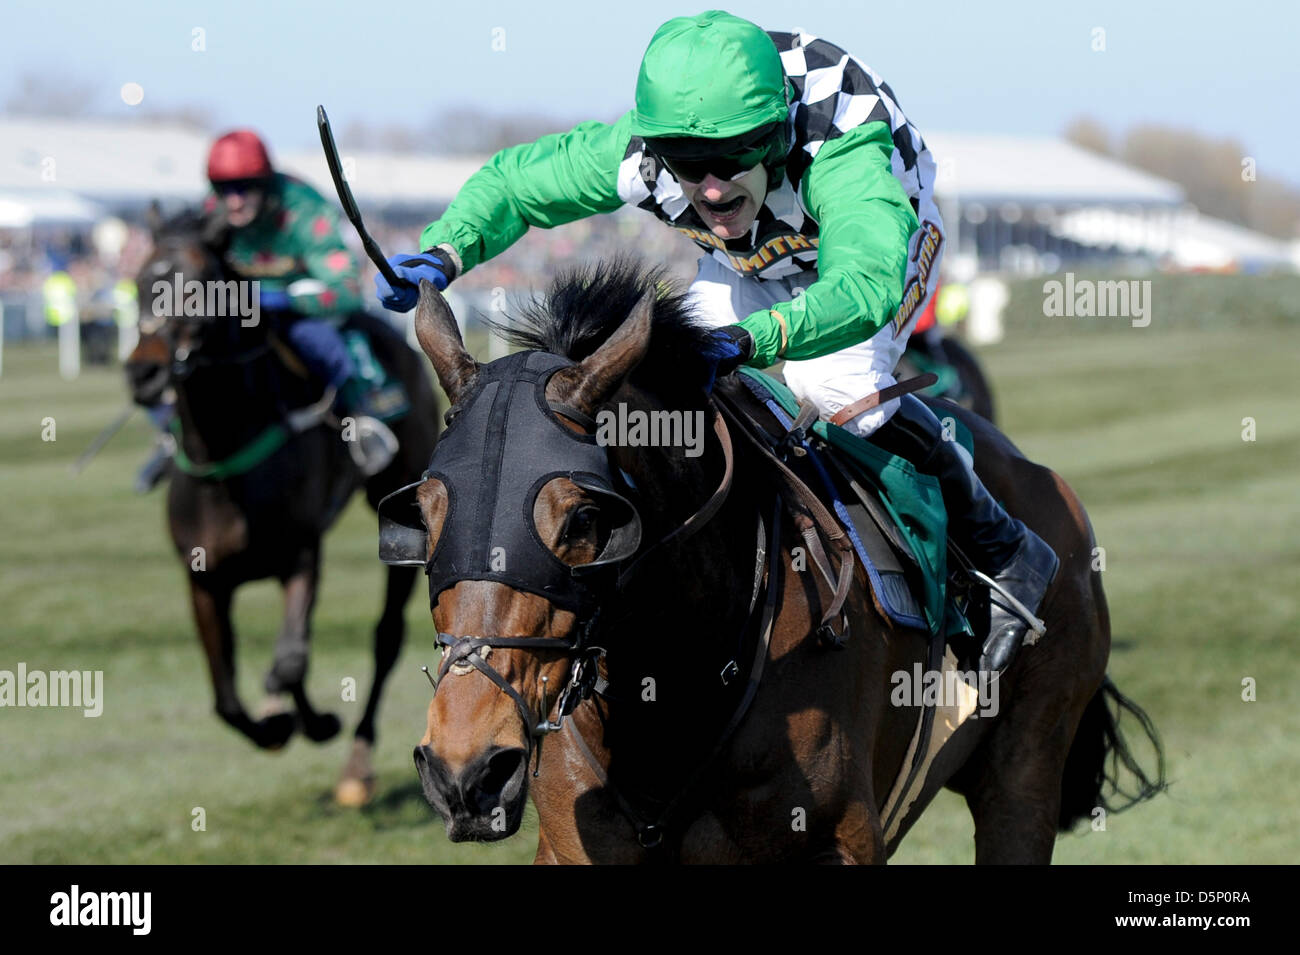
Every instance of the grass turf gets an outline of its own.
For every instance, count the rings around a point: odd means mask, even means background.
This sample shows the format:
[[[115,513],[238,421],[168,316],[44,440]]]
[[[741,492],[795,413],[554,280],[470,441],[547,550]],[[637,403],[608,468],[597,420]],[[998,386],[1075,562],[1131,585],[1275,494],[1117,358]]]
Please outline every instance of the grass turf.
[[[426,611],[418,598],[408,606],[409,641],[391,681],[380,722],[378,799],[361,813],[334,808],[328,796],[349,744],[347,733],[321,747],[297,737],[279,754],[260,753],[217,721],[178,566],[163,527],[161,493],[138,498],[129,485],[151,439],[148,424],[137,416],[79,478],[67,467],[127,398],[118,370],[87,368],[75,383],[59,380],[52,346],[8,347],[0,392],[0,668],[104,670],[104,716],[86,719],[79,710],[4,708],[0,718],[0,862],[200,862],[513,863],[531,860],[537,829],[530,809],[523,833],[497,846],[452,846],[420,795],[409,752],[422,732],[428,686],[417,666],[435,659]],[[1294,377],[1300,348],[1293,326],[1171,330],[1154,326],[1075,336],[1026,334],[980,353],[995,383],[1003,425],[1026,453],[1060,471],[1086,503],[1107,562],[1104,578],[1113,618],[1112,677],[1153,716],[1167,749],[1171,790],[1157,800],[1058,840],[1055,861],[1081,863],[1293,863],[1300,845],[1296,806],[1300,668],[1293,654],[1300,615],[1300,400]],[[369,641],[382,593],[373,516],[358,497],[327,540],[323,591],[318,604],[309,684],[314,700],[354,725],[363,704],[341,700],[342,680],[355,677],[362,697],[370,677]],[[254,703],[279,621],[279,589],[267,582],[246,587],[236,601],[241,690]],[[910,863],[971,861],[973,827],[960,799],[945,792],[917,825],[893,860]],[[1244,678],[1256,681],[1257,702],[1242,701]],[[1256,441],[1241,440],[1245,417],[1256,421]],[[45,418],[55,420],[55,441],[41,440]],[[206,814],[206,832],[190,827],[197,807]]]

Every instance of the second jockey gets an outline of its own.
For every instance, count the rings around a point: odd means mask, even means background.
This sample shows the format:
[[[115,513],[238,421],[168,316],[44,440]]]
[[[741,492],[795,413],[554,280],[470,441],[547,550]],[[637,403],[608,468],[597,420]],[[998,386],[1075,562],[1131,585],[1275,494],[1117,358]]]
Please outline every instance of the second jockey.
[[[361,308],[358,261],[342,240],[334,207],[307,183],[273,169],[265,143],[251,130],[237,130],[219,137],[210,148],[206,173],[213,190],[203,207],[228,270],[240,280],[258,280],[260,310],[314,378],[335,391],[335,414],[356,422],[346,444],[361,473],[372,476],[390,463],[398,441],[367,405],[368,387],[356,368],[340,330],[347,316]]]
[[[770,32],[720,10],[671,20],[657,30],[642,60],[633,108],[612,124],[584,122],[570,131],[500,151],[466,182],[444,215],[421,233],[421,252],[393,256],[388,262],[413,286],[394,289],[380,276],[375,279],[381,304],[399,312],[414,307],[420,278],[443,289],[457,276],[504,251],[532,226],[547,228],[633,204],[689,237],[704,251],[688,295],[700,320],[716,327],[712,358],[718,375],[743,363],[762,368],[784,359],[784,378],[796,395],[815,404],[821,414],[939,479],[955,544],[1032,616],[1058,570],[1058,556],[1033,531],[1006,513],[977,477],[968,455],[923,403],[911,395],[854,415],[853,403],[889,385],[912,328],[933,292],[943,251],[944,229],[934,198],[935,163],[918,130],[906,119],[890,87],[866,64],[825,40],[800,32]],[[1030,625],[995,589],[980,668],[997,675],[1013,661]]]

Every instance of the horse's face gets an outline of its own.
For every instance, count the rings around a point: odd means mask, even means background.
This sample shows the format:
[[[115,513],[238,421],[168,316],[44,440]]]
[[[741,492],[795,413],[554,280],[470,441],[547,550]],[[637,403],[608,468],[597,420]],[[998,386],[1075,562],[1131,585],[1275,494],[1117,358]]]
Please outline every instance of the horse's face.
[[[518,830],[527,798],[527,767],[534,727],[525,724],[516,701],[466,663],[456,663],[446,672],[428,708],[426,732],[416,751],[416,763],[430,803],[444,817],[450,839],[492,841],[509,836]],[[495,582],[464,580],[440,594],[432,614],[438,632],[449,634],[503,634],[553,639],[557,649],[484,647],[476,652],[520,694],[527,712],[540,720],[555,712],[560,689],[568,682],[573,659],[560,647],[573,636],[579,621],[574,612],[556,608],[548,599]],[[575,565],[593,562],[602,544],[598,501],[566,479],[558,478],[541,488],[534,509],[534,524],[545,546],[564,563]],[[429,531],[430,555],[439,544],[448,508],[448,495],[441,481],[427,480],[417,492],[421,513]]]
[[[202,239],[196,226],[171,225],[155,227],[153,252],[137,276],[137,292],[140,305],[139,342],[124,364],[133,401],[146,405],[154,403],[172,380],[185,378],[193,371],[195,357],[206,348],[210,351],[217,323],[203,315],[186,315],[184,309],[175,307],[184,298],[185,282],[207,282],[221,277],[221,266],[215,255]]]
[[[556,717],[562,688],[570,682],[584,619],[576,610],[564,609],[540,594],[496,580],[460,579],[438,592],[431,616],[442,635],[531,638],[527,647],[484,646],[452,648],[427,713],[427,728],[414,756],[427,799],[445,820],[451,840],[500,840],[518,831],[527,797],[527,769],[538,728]],[[568,567],[591,566],[615,551],[625,555],[627,547],[616,544],[625,515],[615,497],[558,475],[543,482],[532,503],[532,527],[539,545]],[[620,383],[643,354],[649,338],[650,304],[648,298],[610,341],[583,363],[554,372],[546,386],[546,397],[589,415]],[[423,283],[415,330],[454,406],[473,382],[478,367],[463,349],[450,311],[432,286]],[[473,502],[457,501],[442,480],[430,476],[415,493],[427,536],[425,559],[432,566],[454,507],[469,508]],[[511,480],[509,461],[502,465],[502,482]],[[580,434],[580,425],[564,422]],[[489,667],[501,681],[484,672]]]

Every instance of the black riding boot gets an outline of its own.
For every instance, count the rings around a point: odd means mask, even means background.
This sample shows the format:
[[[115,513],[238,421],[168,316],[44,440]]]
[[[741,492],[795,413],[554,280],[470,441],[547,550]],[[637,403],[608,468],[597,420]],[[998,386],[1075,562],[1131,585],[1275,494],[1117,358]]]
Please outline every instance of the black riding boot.
[[[980,670],[999,675],[1013,660],[1032,624],[1036,642],[1044,630],[1035,616],[1060,564],[1056,554],[1045,541],[1000,506],[978,478],[965,451],[955,440],[945,440],[941,423],[927,406],[911,394],[902,397],[899,410],[871,436],[872,443],[911,462],[920,472],[937,477],[949,519],[949,535],[979,570],[991,577],[998,587],[990,587],[990,630],[981,650]]]

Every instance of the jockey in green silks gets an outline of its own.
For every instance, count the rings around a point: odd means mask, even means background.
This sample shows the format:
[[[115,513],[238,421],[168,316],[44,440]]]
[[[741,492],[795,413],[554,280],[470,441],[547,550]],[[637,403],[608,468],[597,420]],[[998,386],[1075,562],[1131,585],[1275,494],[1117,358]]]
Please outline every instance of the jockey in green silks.
[[[394,457],[398,442],[370,405],[367,384],[356,367],[340,332],[347,315],[361,308],[358,259],[343,243],[335,207],[307,183],[274,169],[264,142],[252,130],[234,130],[216,139],[209,152],[206,173],[213,190],[203,204],[204,215],[210,220],[224,265],[234,278],[258,283],[259,311],[317,381],[334,390],[334,409],[339,417],[355,421],[354,437],[347,447],[359,470],[367,477],[384,469]],[[172,445],[164,442],[137,478],[137,490],[148,491],[163,476]],[[168,404],[150,410],[155,421],[165,432],[173,411]]]
[[[703,250],[689,296],[700,319],[714,326],[714,373],[726,374],[742,363],[763,368],[783,359],[787,385],[829,418],[889,384],[916,319],[933,293],[944,245],[943,223],[934,200],[935,163],[920,134],[904,115],[890,87],[865,64],[831,43],[804,33],[770,32],[721,10],[670,20],[657,30],[643,58],[635,92],[635,107],[612,124],[585,121],[571,130],[500,151],[466,182],[443,216],[423,230],[420,252],[391,257],[394,272],[414,285],[396,289],[377,276],[380,303],[397,312],[414,307],[420,278],[444,290],[452,279],[504,251],[532,226],[547,228],[633,204],[689,237]],[[991,625],[979,666],[996,675],[1016,656],[1059,564],[1053,549],[998,504],[978,478],[968,455],[924,404],[910,395],[841,421],[844,427],[938,478],[949,515],[951,537],[977,568],[993,578]]]

